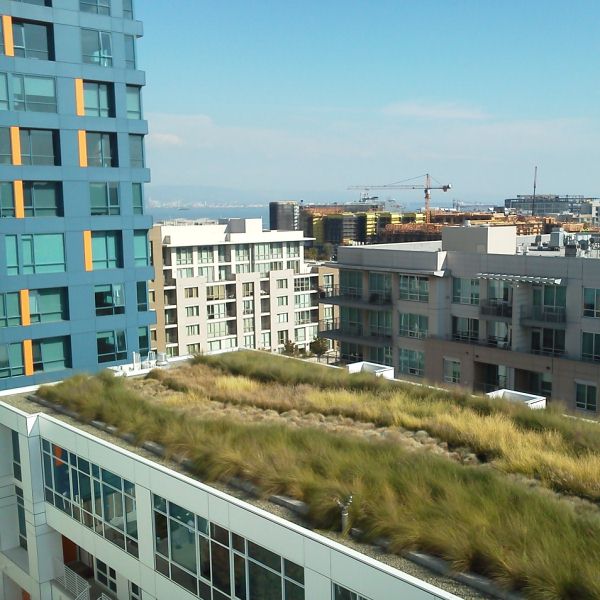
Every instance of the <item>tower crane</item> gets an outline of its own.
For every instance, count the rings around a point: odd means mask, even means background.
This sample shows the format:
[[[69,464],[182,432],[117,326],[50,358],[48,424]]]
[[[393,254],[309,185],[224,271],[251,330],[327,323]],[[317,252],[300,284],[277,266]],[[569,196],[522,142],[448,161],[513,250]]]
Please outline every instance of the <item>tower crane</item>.
[[[430,223],[430,208],[431,190],[440,190],[447,192],[452,188],[451,184],[440,184],[436,181],[437,185],[432,185],[432,177],[429,173],[416,177],[389,184],[379,185],[350,186],[346,189],[355,190],[362,190],[361,198],[361,202],[365,202],[370,195],[370,190],[383,190],[387,189],[408,190],[424,190],[425,200],[425,217],[426,223]],[[410,182],[423,178],[425,178],[424,184],[415,184]]]

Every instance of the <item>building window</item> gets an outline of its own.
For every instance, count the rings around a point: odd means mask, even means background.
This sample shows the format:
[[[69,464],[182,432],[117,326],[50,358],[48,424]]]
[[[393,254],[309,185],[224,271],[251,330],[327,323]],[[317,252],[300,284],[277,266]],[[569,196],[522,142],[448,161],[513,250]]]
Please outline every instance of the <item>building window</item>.
[[[20,300],[18,292],[13,292],[9,293],[0,293],[0,327],[21,326],[21,319]]]
[[[226,299],[226,285],[213,285],[211,286],[207,286],[206,290],[207,296],[207,300],[210,301],[218,300],[222,300]]]
[[[358,298],[362,296],[362,279],[363,281],[362,273],[358,271],[352,271],[340,270],[340,294],[354,298]]]
[[[112,41],[110,32],[86,29],[81,29],[82,43],[82,58],[84,63],[96,64],[103,67],[111,67],[113,63],[112,52]]]
[[[62,186],[61,182],[28,181],[23,182],[24,198],[24,213],[25,217],[63,217],[63,207]]]
[[[427,277],[414,276],[410,275],[400,275],[399,286],[400,287],[399,296],[401,300],[407,300],[424,302],[428,302],[429,298],[429,281]]]
[[[144,136],[135,134],[129,134],[129,144],[130,166],[132,168],[144,168]]]
[[[371,347],[369,350],[369,360],[376,363],[391,366],[393,365],[393,352],[391,347],[387,346],[382,347],[378,346],[379,347]]]
[[[197,287],[190,287],[184,289],[184,298],[196,298],[199,296],[198,289]]]
[[[176,265],[189,265],[193,264],[193,247],[179,247],[175,249],[176,259]]]
[[[243,314],[246,315],[253,314],[254,312],[254,300],[250,299],[251,300],[243,300]]]
[[[0,182],[0,218],[8,218],[15,217],[14,191],[12,182]]]
[[[403,374],[421,377],[424,375],[424,352],[401,348],[399,352],[399,371]]]
[[[595,385],[580,383],[576,383],[576,408],[582,410],[591,411],[595,412],[597,409],[597,389]]]
[[[557,355],[561,355],[565,353],[565,330],[554,329],[550,328],[537,328],[531,330],[531,351],[536,354]]]
[[[347,589],[339,585],[334,583],[333,586],[333,600],[369,600],[369,599]]]
[[[249,333],[254,332],[255,327],[254,326],[254,320],[251,316],[250,318],[244,318],[243,321],[243,332],[245,333]]]
[[[143,188],[141,183],[132,183],[132,191],[133,213],[135,215],[139,215],[143,214]]]
[[[201,346],[198,342],[193,344],[188,344],[186,350],[188,355],[200,354],[201,350]]]
[[[186,326],[186,335],[189,336],[196,336],[200,335],[200,329],[198,324],[194,324],[196,325],[190,325]]]
[[[54,77],[46,77],[15,74],[12,79],[13,85],[13,95],[14,109],[24,111],[57,113],[57,104],[55,82]]]
[[[112,331],[97,332],[97,354],[99,363],[113,362],[127,359],[127,353],[126,332],[123,330],[116,330]]]
[[[443,376],[444,382],[454,384],[460,384],[460,361],[449,359],[443,358]]]
[[[254,294],[254,283],[252,282],[242,283],[242,293],[243,297],[247,297],[255,295]]]
[[[7,127],[2,127],[0,130],[0,164],[12,165],[12,150],[10,133],[10,129]]]
[[[587,317],[600,318],[600,289],[596,288],[584,288],[583,293],[583,316]]]
[[[32,58],[43,60],[54,60],[52,29],[50,25],[30,22],[13,20],[14,53],[16,57]]]
[[[115,182],[95,182],[89,184],[90,194],[91,216],[106,215],[120,215],[119,188],[119,184]]]
[[[57,166],[61,164],[60,155],[60,148],[58,132],[53,130],[35,129],[27,129],[21,128],[19,131],[20,136],[21,154],[21,160],[23,165],[52,165]]]
[[[92,234],[92,246],[93,268],[94,270],[122,268],[123,266],[122,241],[121,232],[117,231],[94,231]]]
[[[123,18],[128,19],[133,19],[133,0],[123,0]]]
[[[68,295],[67,288],[49,288],[47,289],[30,290],[29,297],[31,323],[45,323],[69,320]]]
[[[94,286],[95,307],[97,316],[102,316],[120,314],[124,314],[125,310],[125,297],[123,284],[102,284]]]
[[[63,234],[27,234],[20,237],[21,274],[33,274],[65,272],[65,258]],[[5,240],[11,245],[11,249],[7,248],[7,263],[9,266],[9,274],[17,274],[19,271],[18,266],[13,265],[13,253],[15,249],[10,238],[15,238],[16,242],[16,236],[6,236]]]
[[[220,319],[227,317],[226,310],[226,306],[225,302],[220,304],[207,305],[207,317],[209,320]]]
[[[147,235],[147,230],[136,230],[134,233],[134,260],[135,266],[139,267],[148,266],[149,264],[149,249]]]
[[[194,275],[194,271],[193,267],[188,267],[190,268],[178,268],[176,271],[176,277],[177,279],[188,278],[192,278]]]
[[[288,280],[286,279],[277,279],[276,281],[276,285],[277,289],[287,289],[288,287]]]
[[[139,353],[143,355],[147,355],[150,350],[150,346],[149,331],[148,327],[143,326],[138,328],[138,345]]]
[[[136,283],[137,299],[137,308],[138,312],[144,312],[148,311],[148,295],[147,282],[143,281]]]
[[[104,15],[110,15],[110,10],[111,4],[110,0],[80,0],[80,10],[83,12],[89,12]]]
[[[277,316],[277,322],[280,323],[288,323],[289,318],[287,313],[279,313]]]
[[[313,283],[311,277],[302,277],[294,279],[294,292],[308,291],[314,289]]]
[[[391,337],[392,333],[392,313],[388,311],[368,311],[368,322],[369,326],[368,331],[368,335],[378,337]]]
[[[118,158],[116,134],[112,133],[88,132],[86,134],[87,156],[87,163],[89,167],[118,167]]]
[[[71,366],[69,337],[55,337],[53,338],[47,338],[33,341],[32,345],[33,353],[33,364],[34,372],[46,372],[62,370]]]
[[[11,430],[11,436],[13,459],[13,472],[14,478],[18,481],[22,481],[22,472],[21,465],[20,452],[19,435],[17,431]]]
[[[13,343],[9,344],[0,344],[0,378],[6,378],[24,375],[24,366],[23,351],[21,343]]]
[[[27,541],[26,523],[25,514],[23,491],[19,486],[15,486],[15,491],[17,502],[17,510],[19,537],[19,546],[25,550],[28,548]]]
[[[135,86],[128,85],[126,88],[126,96],[127,118],[132,119],[142,119],[141,100],[141,89],[139,86]]]
[[[480,283],[478,279],[460,278],[454,277],[452,281],[453,287],[453,297],[452,302],[461,304],[478,305],[479,303],[479,295]]]
[[[265,332],[261,333],[261,346],[264,348],[270,348],[271,344],[271,336],[270,332]]]
[[[222,337],[234,333],[230,329],[227,321],[214,321],[208,323],[207,328],[207,337],[209,338]]]
[[[197,305],[193,306],[190,306],[186,307],[186,317],[198,317],[199,315],[199,308],[201,308]],[[213,307],[209,307],[207,308],[211,308]]]
[[[399,313],[399,335],[404,337],[425,338],[428,334],[428,317],[421,315],[409,313]]]
[[[278,345],[284,345],[287,343],[288,339],[288,331],[286,330],[282,330],[277,332],[278,334]]]
[[[288,304],[289,300],[287,296],[278,296],[277,299],[277,306],[288,306]]]
[[[369,302],[378,304],[391,302],[391,288],[392,284],[391,279],[391,274],[373,272],[369,272]]]
[[[295,308],[308,308],[313,306],[313,301],[311,293],[302,293],[296,295],[294,299],[294,304]],[[316,301],[316,296],[315,299]]]
[[[582,346],[581,355],[583,360],[594,361],[600,361],[600,334],[586,332],[582,332]]]
[[[115,117],[114,102],[114,88],[112,83],[97,82],[91,81],[84,81],[83,85],[84,91],[84,112],[85,116],[102,117]]]
[[[253,334],[243,335],[243,347],[248,348],[255,348],[255,337]]]
[[[124,35],[125,47],[125,67],[128,69],[136,69],[136,55],[135,40],[134,36],[130,35]]]
[[[142,600],[142,594],[141,590],[139,586],[132,582],[129,582],[129,600]]]
[[[0,110],[9,110],[8,82],[8,78],[6,73],[0,73]],[[0,34],[0,54],[4,53],[3,52],[3,42]]]
[[[479,320],[470,318],[452,316],[452,339],[473,342],[478,342],[479,338]]]

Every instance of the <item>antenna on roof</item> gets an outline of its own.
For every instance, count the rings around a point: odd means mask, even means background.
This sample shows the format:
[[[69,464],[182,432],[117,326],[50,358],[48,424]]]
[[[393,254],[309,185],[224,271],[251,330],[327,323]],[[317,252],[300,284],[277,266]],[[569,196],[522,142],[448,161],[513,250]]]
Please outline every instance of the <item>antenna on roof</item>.
[[[532,201],[532,216],[535,216],[535,202],[536,198],[537,178],[537,171],[538,167],[536,166],[535,165],[534,172],[533,192]]]

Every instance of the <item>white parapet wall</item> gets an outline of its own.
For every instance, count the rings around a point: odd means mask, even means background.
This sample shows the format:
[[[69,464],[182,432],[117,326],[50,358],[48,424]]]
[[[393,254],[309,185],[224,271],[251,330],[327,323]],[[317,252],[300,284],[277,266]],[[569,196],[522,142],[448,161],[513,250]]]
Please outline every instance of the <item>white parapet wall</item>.
[[[507,389],[500,389],[486,394],[489,398],[501,399],[516,403],[523,403],[531,409],[546,409],[546,397]]]
[[[370,373],[376,376],[385,378],[386,379],[394,379],[394,368],[390,366],[364,361],[353,363],[347,365],[347,369],[350,374],[363,373]]]

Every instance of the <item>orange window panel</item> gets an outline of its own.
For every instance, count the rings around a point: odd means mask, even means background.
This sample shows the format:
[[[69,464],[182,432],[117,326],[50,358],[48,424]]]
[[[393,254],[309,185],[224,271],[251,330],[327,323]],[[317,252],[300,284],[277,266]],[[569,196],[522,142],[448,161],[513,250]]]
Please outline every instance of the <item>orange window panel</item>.
[[[33,366],[33,361],[32,340],[23,340],[23,351],[24,359],[25,375],[33,375],[34,371]]]
[[[2,15],[2,25],[4,40],[4,50],[6,56],[14,56],[14,43],[12,21],[12,17],[7,15]]]
[[[92,243],[92,235],[90,230],[83,231],[84,251],[84,261],[85,271],[93,271]]]
[[[21,153],[20,132],[18,126],[11,126],[10,129],[11,151],[12,155],[12,165],[18,166],[22,164]]]
[[[19,291],[20,298],[21,322],[23,326],[27,326],[31,324],[30,309],[30,305],[29,290],[25,289]]]
[[[75,81],[76,110],[77,116],[85,116],[84,97],[84,89],[83,80],[78,77]]]
[[[79,150],[79,161],[80,167],[87,167],[88,165],[87,147],[86,132],[85,130],[78,130]]]
[[[13,183],[13,187],[15,207],[15,218],[24,218],[24,195],[23,182],[19,180],[15,180]]]

